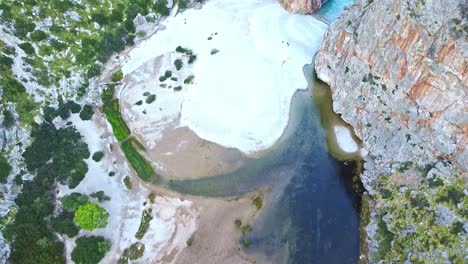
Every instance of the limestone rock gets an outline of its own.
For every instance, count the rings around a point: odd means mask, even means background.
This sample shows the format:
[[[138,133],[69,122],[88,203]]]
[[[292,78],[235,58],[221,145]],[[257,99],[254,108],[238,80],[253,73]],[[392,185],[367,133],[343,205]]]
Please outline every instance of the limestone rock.
[[[368,250],[371,254],[376,252],[378,241],[375,237],[377,221],[377,208],[387,202],[377,196],[376,182],[385,175],[396,175],[402,164],[414,164],[407,175],[421,175],[426,165],[436,166],[425,177],[431,177],[436,169],[439,178],[446,180],[457,175],[468,178],[468,84],[468,24],[467,17],[468,5],[463,0],[414,0],[404,1],[382,0],[377,1],[357,0],[355,4],[346,10],[330,27],[324,38],[324,42],[315,60],[315,66],[318,77],[329,84],[332,91],[334,111],[340,114],[345,121],[352,125],[357,136],[362,140],[363,148],[368,150],[361,179],[366,189],[374,198],[375,208],[371,208],[371,222],[365,229],[368,236]],[[437,216],[437,221],[448,226],[457,218],[444,207],[431,208]],[[411,179],[404,176],[402,180],[407,186]],[[440,160],[447,161],[454,166],[441,165]],[[384,222],[391,218],[388,213]],[[428,190],[424,195],[432,194]],[[415,232],[409,229],[404,232]]]
[[[287,11],[294,13],[309,14],[314,12],[321,8],[322,5],[328,1],[329,0],[280,0],[280,2],[284,7]]]

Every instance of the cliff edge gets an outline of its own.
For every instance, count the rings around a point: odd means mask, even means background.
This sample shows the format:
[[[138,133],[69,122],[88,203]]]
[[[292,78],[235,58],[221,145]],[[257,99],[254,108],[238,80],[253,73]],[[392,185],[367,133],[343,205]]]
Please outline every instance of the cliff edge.
[[[316,11],[321,8],[323,4],[327,2],[329,0],[280,0],[279,2],[281,3],[286,10],[293,13],[310,14]]]
[[[361,258],[362,262],[391,262],[419,261],[435,263],[467,263],[468,201],[467,194],[468,146],[468,2],[463,0],[415,0],[403,1],[381,0],[359,0],[345,11],[343,15],[330,26],[321,49],[316,58],[315,65],[318,77],[329,84],[332,90],[334,111],[353,127],[368,153],[365,157],[365,170],[360,177],[368,193],[364,200],[369,202],[370,212],[363,219],[365,244]]]

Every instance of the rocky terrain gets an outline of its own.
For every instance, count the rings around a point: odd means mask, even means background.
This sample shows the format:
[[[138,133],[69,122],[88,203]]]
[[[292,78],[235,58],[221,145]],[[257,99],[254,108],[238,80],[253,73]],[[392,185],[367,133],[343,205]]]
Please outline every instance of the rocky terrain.
[[[322,5],[328,1],[329,0],[280,0],[280,2],[284,7],[287,11],[295,13],[308,14],[312,13],[318,10]]]
[[[362,260],[371,262],[388,261],[402,263],[406,261],[419,261],[435,263],[467,263],[468,206],[467,191],[468,149],[468,45],[467,2],[462,0],[418,0],[402,1],[380,0],[359,0],[333,23],[325,36],[325,40],[315,62],[318,77],[331,86],[334,111],[340,114],[345,121],[352,125],[368,154],[365,158],[365,172],[360,176],[369,196],[365,196],[363,208],[369,207],[369,218],[364,214],[363,225],[367,226],[363,234],[368,237],[363,253],[369,252],[369,258],[362,256]]]

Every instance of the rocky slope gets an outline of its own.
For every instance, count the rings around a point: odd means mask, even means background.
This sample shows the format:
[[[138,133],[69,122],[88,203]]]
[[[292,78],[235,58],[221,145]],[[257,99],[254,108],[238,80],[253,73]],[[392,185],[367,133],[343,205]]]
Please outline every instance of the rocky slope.
[[[369,244],[364,248],[370,252],[369,262],[390,261],[417,261],[466,263],[467,258],[468,206],[467,189],[468,151],[466,147],[468,143],[468,30],[467,18],[468,2],[461,0],[415,0],[403,1],[381,0],[357,0],[330,28],[315,63],[318,77],[329,84],[332,90],[334,111],[342,115],[343,119],[352,125],[368,153],[365,158],[365,172],[360,176],[370,195],[370,219],[364,219]]]
[[[308,14],[312,13],[319,9],[322,5],[328,1],[329,0],[280,0],[280,2],[284,7],[287,11],[295,13]]]

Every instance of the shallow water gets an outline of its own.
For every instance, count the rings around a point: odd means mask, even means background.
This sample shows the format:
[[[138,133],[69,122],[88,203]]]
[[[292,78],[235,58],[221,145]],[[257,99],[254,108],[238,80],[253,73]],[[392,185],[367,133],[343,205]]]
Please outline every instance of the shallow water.
[[[284,134],[272,149],[257,159],[245,159],[241,168],[226,174],[198,180],[184,181],[168,181],[160,178],[156,182],[171,189],[184,193],[207,196],[234,196],[248,192],[260,187],[268,187],[267,202],[259,219],[255,222],[253,231],[247,234],[245,238],[249,241],[249,248],[244,250],[248,253],[276,263],[319,263],[336,264],[357,263],[359,254],[359,195],[352,191],[352,181],[354,166],[353,162],[339,162],[329,154],[326,133],[320,121],[318,102],[311,99],[314,85],[322,85],[313,80],[312,66],[305,67],[304,73],[310,82],[310,90],[296,93],[291,104],[291,112],[288,126]],[[351,4],[351,0],[336,1],[330,0],[319,12],[325,19],[332,21],[340,14],[344,6]]]
[[[357,263],[359,252],[359,195],[353,193],[350,182],[353,175],[353,166],[337,161],[328,153],[325,132],[321,125],[317,107],[310,95],[315,83],[312,79],[310,90],[297,92],[293,100],[289,126],[282,137],[272,150],[259,159],[246,159],[242,168],[228,174],[192,181],[173,181],[161,183],[178,192],[207,196],[232,196],[242,194],[263,186],[268,188],[268,202],[262,215],[254,225],[254,230],[246,236],[250,245],[246,252],[254,255],[265,256],[275,263]],[[309,67],[306,71],[307,76],[313,76]]]

